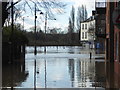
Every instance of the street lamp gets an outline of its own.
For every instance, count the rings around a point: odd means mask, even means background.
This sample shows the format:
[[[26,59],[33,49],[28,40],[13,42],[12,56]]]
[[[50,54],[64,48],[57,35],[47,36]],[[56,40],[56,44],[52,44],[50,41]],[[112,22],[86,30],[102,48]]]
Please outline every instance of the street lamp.
[[[48,18],[47,17],[47,11],[45,14],[45,42],[46,40],[46,35],[47,23]],[[46,46],[45,44],[44,51],[46,54]],[[54,19],[50,19],[52,20],[56,20],[55,17]]]
[[[34,45],[35,43],[34,48],[34,54],[36,55],[37,54],[36,41],[36,22],[37,16],[36,15],[36,11],[40,11],[40,15],[41,14],[43,14],[43,12],[41,12],[41,10],[36,10],[36,2],[35,5],[35,21],[34,19],[35,29],[34,31],[35,35],[35,41]],[[36,90],[36,58],[34,61],[34,67],[35,65],[34,70],[34,87]],[[45,20],[45,40],[46,38],[46,34],[47,20],[47,13],[46,11]],[[45,74],[46,76],[46,59],[45,61]],[[45,50],[44,50],[46,53],[46,47],[45,45]],[[46,77],[45,76],[45,81],[46,81]],[[56,20],[55,18],[54,20]],[[24,20],[23,21],[24,23]],[[46,85],[45,86],[46,88]]]
[[[46,11],[45,18],[45,43],[46,41],[46,33],[47,21],[47,13]],[[44,52],[46,53],[46,46],[45,44]]]
[[[35,4],[35,22],[34,20],[35,26],[35,32],[34,30],[35,36],[35,45],[34,54],[36,55],[37,54],[36,41],[36,22],[37,16],[36,15],[36,11],[40,11],[40,15],[41,14],[43,14],[41,11],[42,10],[36,10],[36,2]],[[34,70],[34,89],[36,90],[36,57],[34,61],[34,67],[35,65]]]
[[[34,54],[36,55],[37,54],[36,41],[36,22],[37,16],[36,15],[36,11],[40,11],[40,15],[41,14],[43,14],[41,11],[42,10],[36,10],[36,2],[35,4],[35,22],[34,20],[35,26],[35,32],[34,30],[35,36],[35,47]]]

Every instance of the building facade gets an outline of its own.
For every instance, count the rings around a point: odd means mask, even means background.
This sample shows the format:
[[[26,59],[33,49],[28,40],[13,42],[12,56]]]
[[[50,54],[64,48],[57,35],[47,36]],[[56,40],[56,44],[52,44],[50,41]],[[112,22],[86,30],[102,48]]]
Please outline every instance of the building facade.
[[[80,37],[81,35],[80,39],[83,44],[88,44],[86,43],[91,44],[91,48],[94,48],[95,32],[95,21],[94,16],[92,16],[85,21],[81,22],[81,33]]]
[[[106,10],[106,62],[111,64],[109,66],[107,65],[105,66],[109,67],[113,66],[112,67],[112,69],[110,68],[106,71],[111,71],[115,72],[111,74],[112,73],[107,73],[113,76],[115,77],[110,78],[109,77],[107,81],[111,81],[113,83],[106,83],[108,84],[107,86],[111,88],[120,88],[120,0],[119,2],[115,0],[113,1],[115,2],[111,2],[108,0]],[[113,74],[115,75],[112,75]]]
[[[106,29],[106,3],[104,2],[99,2],[99,0],[98,1],[96,0],[95,4],[95,8],[96,10],[94,14],[95,16],[96,25],[95,23],[96,31],[95,29],[96,41],[96,49],[101,51],[98,52],[103,53],[105,53],[105,43]]]

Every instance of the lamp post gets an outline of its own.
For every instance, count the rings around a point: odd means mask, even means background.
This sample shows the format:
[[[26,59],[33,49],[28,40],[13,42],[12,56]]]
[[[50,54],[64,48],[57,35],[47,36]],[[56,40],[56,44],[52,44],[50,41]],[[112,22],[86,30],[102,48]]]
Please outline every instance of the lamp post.
[[[35,22],[34,20],[35,26],[35,32],[34,30],[35,36],[35,47],[34,54],[36,55],[37,54],[36,43],[36,18],[37,20],[36,11],[36,2],[35,4]]]
[[[26,17],[23,17],[23,31],[24,29],[24,18]]]
[[[14,52],[12,51],[14,51],[13,48],[13,38],[14,26],[14,12],[13,7],[14,9],[13,0],[11,2],[11,21],[12,19],[11,26],[11,34],[10,38],[11,50],[11,63],[13,63]]]
[[[45,43],[46,41],[46,34],[47,22],[47,13],[46,11],[45,18]],[[46,54],[46,46],[45,44],[44,51]]]
[[[35,56],[37,54],[36,41],[37,37],[36,39],[36,22],[37,16],[36,15],[36,11],[40,11],[40,15],[41,14],[43,14],[41,11],[42,10],[36,10],[36,2],[35,4],[35,22],[34,20],[35,26],[35,31],[34,29],[35,37],[35,46],[34,44],[35,48],[34,52]]]
[[[46,58],[45,61],[45,88],[47,88],[47,81],[46,83],[47,79],[47,71],[46,62]]]
[[[45,43],[46,41],[46,36],[47,24],[47,19],[48,21],[47,15],[47,11],[45,14]],[[46,44],[44,47],[44,51],[46,54]],[[52,20],[57,20],[55,18]]]
[[[36,90],[36,58],[34,61],[34,90]]]
[[[11,51],[10,49],[11,55],[10,59],[12,60],[10,60],[11,64],[11,70],[10,68],[11,72],[11,90],[13,90],[13,62],[14,54],[13,43],[13,39],[14,25],[14,5],[13,0],[11,0],[11,21],[12,19],[11,26],[11,30],[10,43],[11,44],[10,47]]]
[[[40,15],[41,14],[43,14],[41,11],[42,10],[36,10],[36,2],[35,4],[35,22],[34,20],[35,28],[34,32],[35,34],[35,41],[34,45],[35,43],[34,48],[35,48],[34,51],[35,56],[36,54],[37,54],[36,41],[37,37],[36,39],[36,22],[37,16],[36,15],[36,11],[40,11]],[[34,90],[36,90],[36,57],[35,57],[34,64]]]

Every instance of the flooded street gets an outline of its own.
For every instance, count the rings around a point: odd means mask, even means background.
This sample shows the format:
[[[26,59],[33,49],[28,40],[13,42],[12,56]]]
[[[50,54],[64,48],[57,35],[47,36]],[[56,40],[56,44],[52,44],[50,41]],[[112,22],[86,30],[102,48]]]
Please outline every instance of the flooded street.
[[[26,47],[25,62],[26,63],[22,62],[21,64],[14,64],[11,71],[11,66],[9,65],[3,67],[3,87],[11,87],[11,84],[13,87],[28,88],[84,88],[100,87],[104,88],[105,86],[106,79],[105,76],[105,63],[104,59],[100,59],[101,57],[105,57],[104,56],[103,54],[95,54],[95,52],[94,50],[84,49],[82,47],[76,46],[70,47],[72,46],[61,46],[57,47],[53,46],[48,46],[50,47],[46,47],[47,53],[44,53],[44,49],[45,47],[37,47],[37,50],[38,52],[36,56],[34,54],[34,47]],[[92,52],[92,59],[90,59],[90,57],[89,53]]]
[[[2,77],[0,81],[2,82],[1,87],[2,90],[24,90],[28,89],[32,90],[47,89],[60,89],[58,88],[67,89],[90,90],[120,90],[120,0],[59,0],[0,0],[0,6],[1,14],[0,12],[1,21],[0,25],[1,29],[1,62],[1,69]]]

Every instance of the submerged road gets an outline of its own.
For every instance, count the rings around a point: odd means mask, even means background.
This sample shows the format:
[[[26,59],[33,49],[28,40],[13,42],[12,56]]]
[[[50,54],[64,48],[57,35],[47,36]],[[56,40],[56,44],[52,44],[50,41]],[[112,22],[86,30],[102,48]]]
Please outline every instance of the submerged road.
[[[46,47],[47,51],[48,52],[44,53],[44,47],[37,47],[37,50],[38,52],[36,56],[34,54],[34,47],[26,47],[25,63],[24,65],[20,67],[21,72],[16,72],[16,74],[20,78],[12,78],[18,80],[14,80],[14,87],[27,88],[97,88],[101,88],[105,87],[105,60],[103,59],[99,59],[99,58],[104,57],[104,54],[96,54],[95,50],[87,49],[83,49],[82,47],[76,46],[71,46],[73,47],[67,46],[62,46],[58,47],[52,46],[48,46],[50,47]],[[7,79],[5,80],[4,81],[4,87],[10,87],[10,83]],[[10,72],[7,72],[9,69],[10,68],[5,68],[6,71],[6,75],[9,75],[10,77]],[[92,54],[92,58],[90,61],[90,57],[89,55],[90,51]],[[15,68],[13,69],[17,69],[15,64]],[[14,74],[13,77],[15,77]],[[94,59],[97,58],[98,58],[98,59]],[[21,76],[18,75],[23,75]]]

